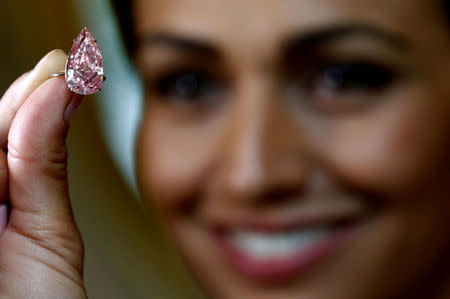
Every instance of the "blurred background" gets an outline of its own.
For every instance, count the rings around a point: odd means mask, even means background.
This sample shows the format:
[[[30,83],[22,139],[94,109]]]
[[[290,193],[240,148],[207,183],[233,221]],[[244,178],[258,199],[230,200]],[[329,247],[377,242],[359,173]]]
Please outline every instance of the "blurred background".
[[[173,250],[164,239],[149,209],[142,206],[137,195],[134,176],[133,156],[135,135],[140,116],[142,102],[139,82],[124,52],[111,8],[107,0],[0,0],[0,58],[0,94],[4,93],[9,85],[21,74],[33,68],[40,58],[55,47],[69,52],[74,39],[85,25],[98,41],[104,60],[105,70],[108,80],[99,94],[88,97],[72,120],[69,138],[69,171],[70,189],[74,211],[85,242],[85,282],[89,298],[202,298],[200,293],[185,271]]]

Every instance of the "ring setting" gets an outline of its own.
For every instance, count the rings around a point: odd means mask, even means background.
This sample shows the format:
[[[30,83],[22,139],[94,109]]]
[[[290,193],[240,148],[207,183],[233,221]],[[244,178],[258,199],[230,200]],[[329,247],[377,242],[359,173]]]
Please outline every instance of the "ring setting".
[[[68,57],[64,71],[56,73],[50,75],[51,78],[64,76],[69,89],[75,93],[82,95],[88,95],[93,94],[101,90],[101,86],[106,79],[103,69],[103,59],[96,41],[85,26],[75,40],[73,45],[68,55]]]

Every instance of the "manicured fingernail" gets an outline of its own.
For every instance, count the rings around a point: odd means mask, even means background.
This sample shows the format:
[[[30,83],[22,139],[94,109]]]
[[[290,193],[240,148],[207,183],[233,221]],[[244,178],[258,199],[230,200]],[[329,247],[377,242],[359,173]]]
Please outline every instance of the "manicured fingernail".
[[[0,207],[0,235],[3,233],[7,225],[8,219],[8,209],[6,204],[1,204]]]
[[[62,58],[62,60],[66,60],[67,58],[67,56],[64,51],[59,49],[55,49],[46,54],[36,65],[34,69],[38,69],[42,67],[47,64],[49,64],[51,65],[47,67],[51,68],[55,64],[59,66],[60,65],[58,60],[61,60],[58,58]],[[52,61],[56,60],[57,62],[55,63]]]
[[[67,55],[61,50],[53,50],[43,57],[37,64],[24,81],[22,88],[23,97],[26,98],[44,82],[49,79],[49,76],[53,73],[59,72],[64,69],[65,63],[67,59]]]
[[[73,95],[69,101],[64,113],[64,120],[65,122],[69,122],[72,117],[74,113],[82,102],[85,96],[77,94],[73,94]]]

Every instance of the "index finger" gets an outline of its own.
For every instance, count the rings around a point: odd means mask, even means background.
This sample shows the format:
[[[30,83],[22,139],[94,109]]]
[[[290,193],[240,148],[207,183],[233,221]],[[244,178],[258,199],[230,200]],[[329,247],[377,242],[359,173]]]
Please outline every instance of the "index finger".
[[[32,71],[23,75],[11,85],[0,101],[0,148],[6,150],[7,145],[8,133],[15,115],[21,106],[32,93],[44,82],[49,79],[51,74],[58,72],[64,69],[67,58],[67,55],[61,50],[53,50],[41,59],[40,61]]]

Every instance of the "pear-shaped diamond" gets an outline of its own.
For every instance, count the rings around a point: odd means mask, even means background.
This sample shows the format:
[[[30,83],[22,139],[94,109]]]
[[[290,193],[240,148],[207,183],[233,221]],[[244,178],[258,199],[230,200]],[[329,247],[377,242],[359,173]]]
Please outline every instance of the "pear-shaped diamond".
[[[96,41],[86,27],[83,29],[75,40],[69,55],[65,72],[65,76],[69,89],[76,93],[84,95],[92,94],[98,92],[102,85],[104,79],[103,68],[103,62],[101,54]]]

